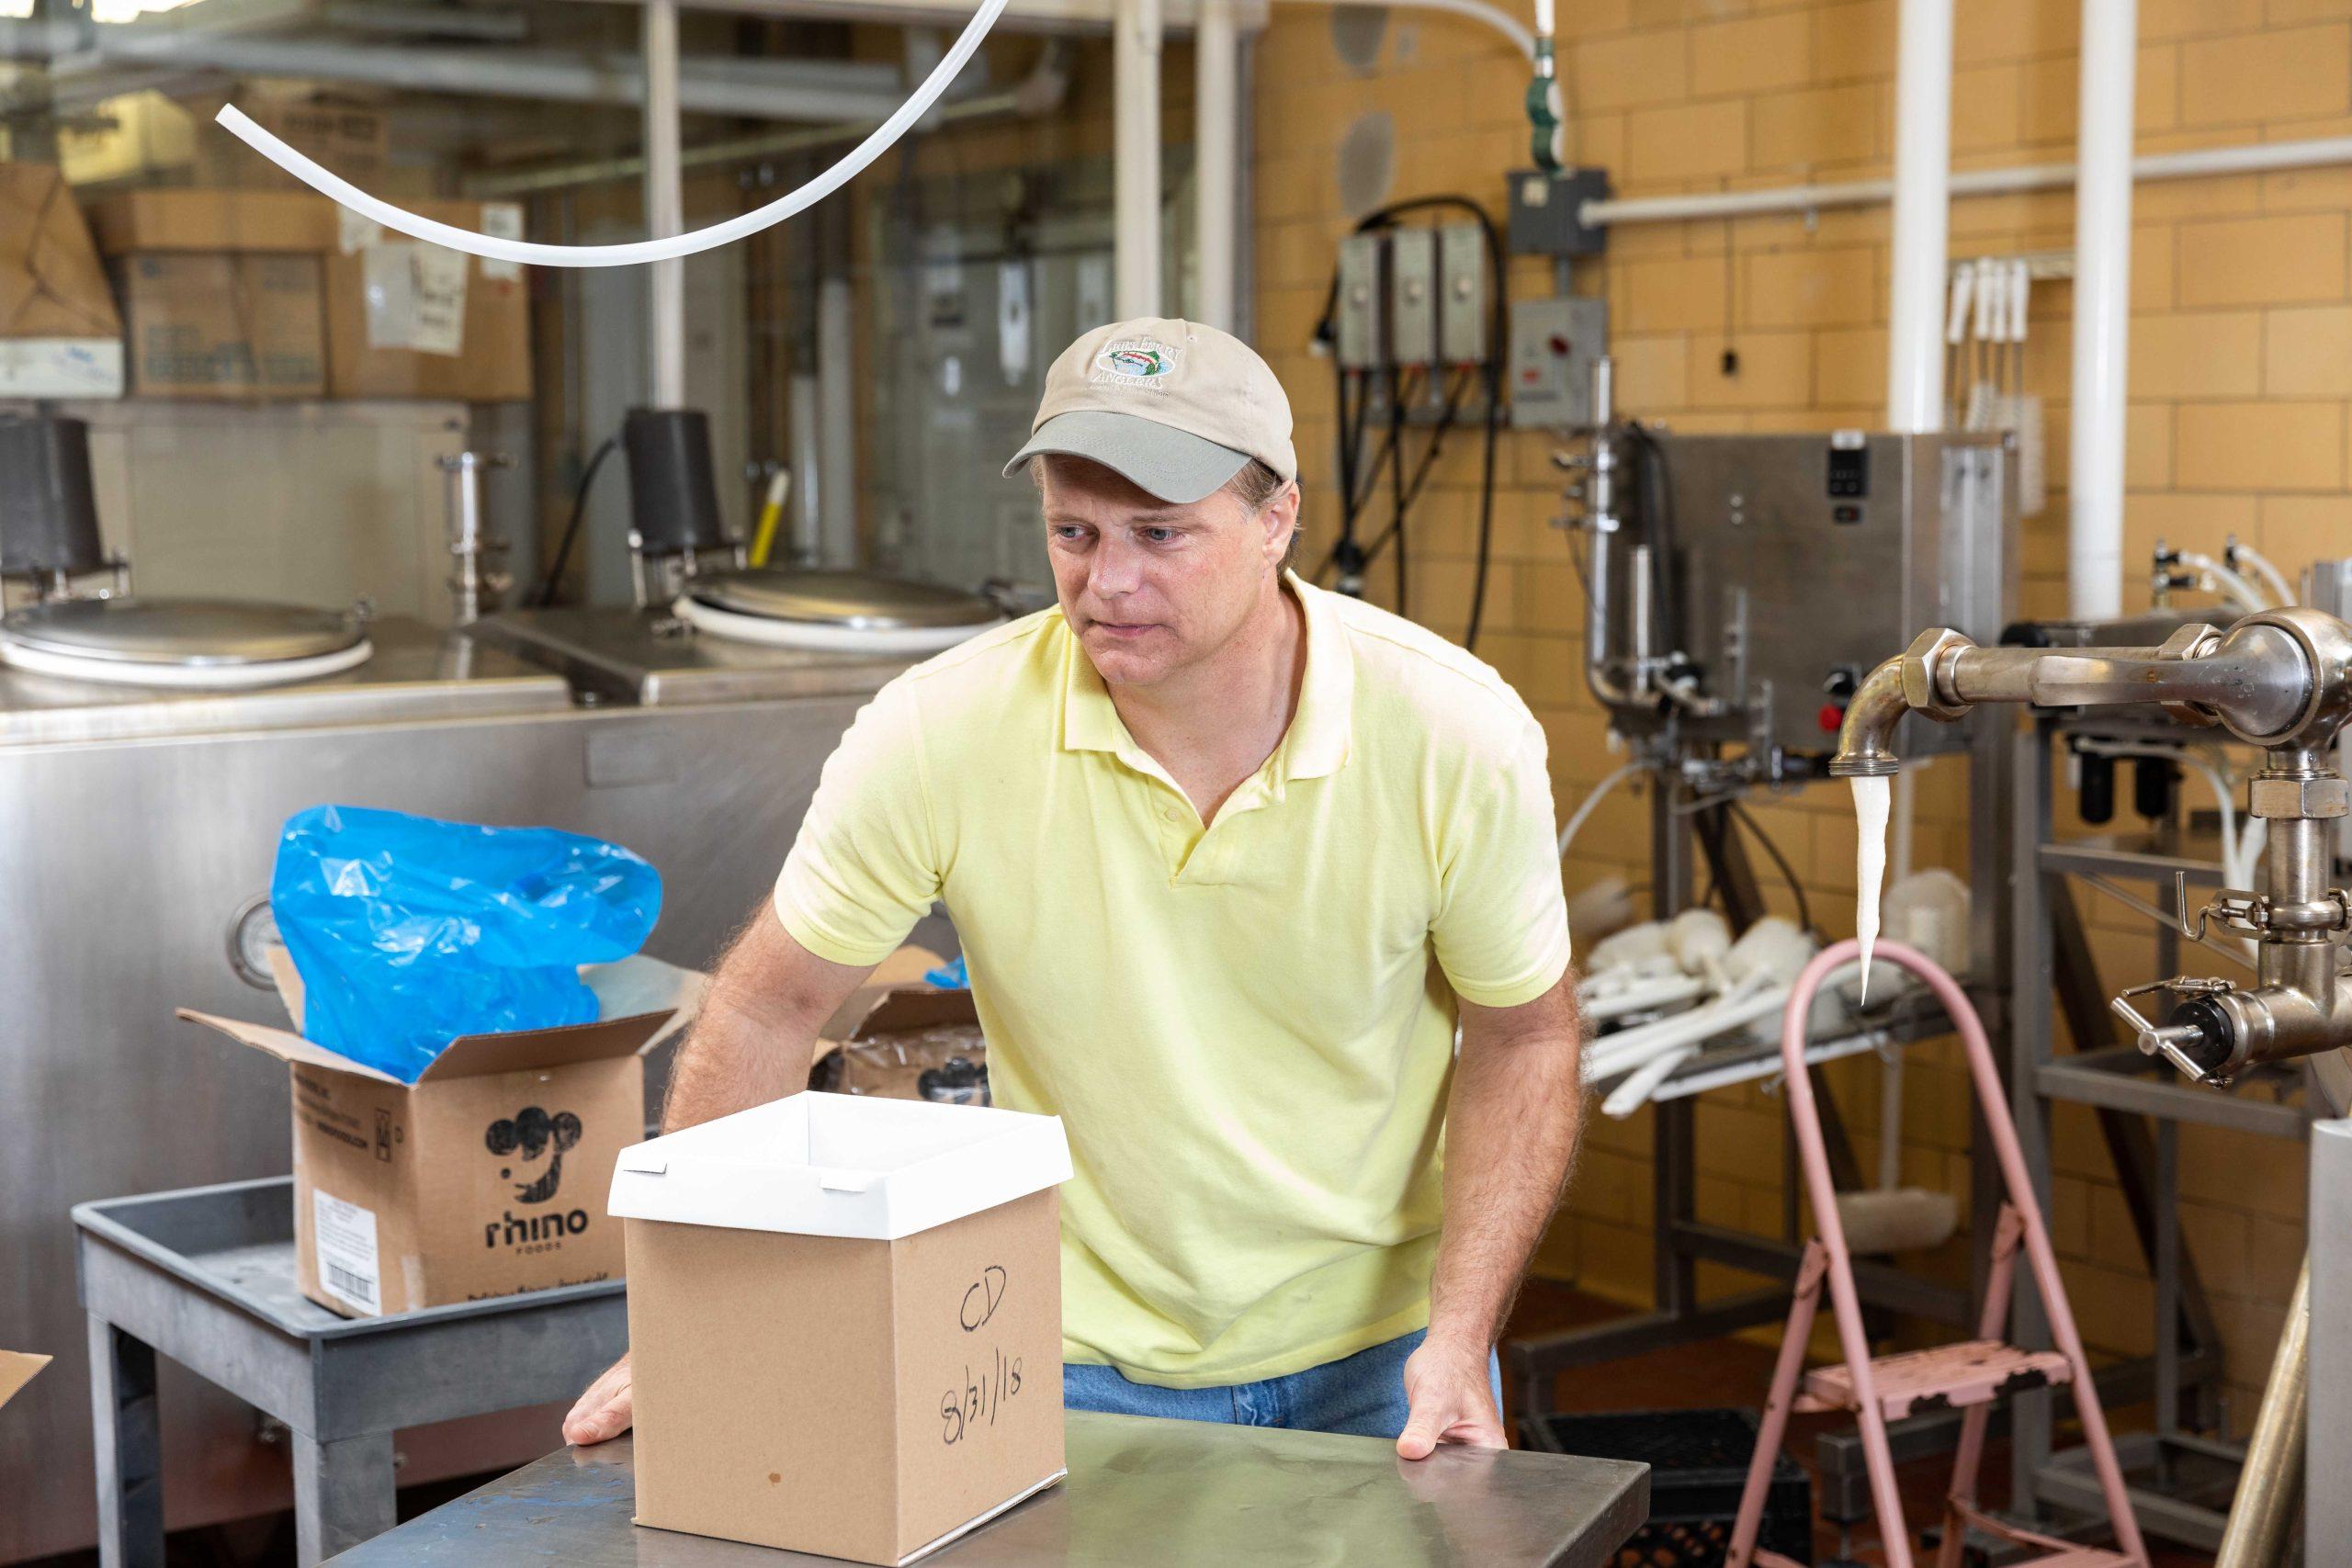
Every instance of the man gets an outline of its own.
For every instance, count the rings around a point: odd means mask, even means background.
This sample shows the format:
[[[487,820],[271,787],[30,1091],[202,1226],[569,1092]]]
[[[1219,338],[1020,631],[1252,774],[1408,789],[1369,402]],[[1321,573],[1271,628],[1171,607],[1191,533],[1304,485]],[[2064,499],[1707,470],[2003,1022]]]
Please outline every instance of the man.
[[[819,1027],[941,897],[962,938],[999,1105],[1063,1116],[1077,1174],[1062,1190],[1065,1393],[1070,1407],[1382,1434],[1416,1460],[1444,1441],[1505,1447],[1492,1350],[1531,1251],[1557,1202],[1579,1125],[1578,1033],[1542,729],[1493,670],[1408,621],[1309,586],[1287,571],[1300,505],[1287,399],[1266,364],[1229,334],[1185,321],[1146,318],[1089,332],[1052,366],[1031,439],[1005,470],[1031,467],[1040,489],[1059,605],[978,637],[892,681],[858,716],[825,771],[775,894],[725,956],[676,1066],[664,1123],[674,1130],[804,1088]],[[630,1421],[626,1359],[585,1393],[564,1425],[570,1441],[602,1441]]]

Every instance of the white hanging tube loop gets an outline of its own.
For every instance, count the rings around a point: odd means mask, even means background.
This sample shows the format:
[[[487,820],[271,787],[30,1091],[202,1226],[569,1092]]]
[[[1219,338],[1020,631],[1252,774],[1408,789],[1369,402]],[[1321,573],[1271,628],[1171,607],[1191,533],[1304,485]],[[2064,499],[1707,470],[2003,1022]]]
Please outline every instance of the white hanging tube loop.
[[[588,245],[553,244],[503,239],[425,219],[364,192],[281,141],[229,104],[215,117],[224,128],[305,185],[392,231],[487,259],[538,265],[580,268],[629,265],[683,257],[716,248],[782,222],[832,194],[888,150],[936,103],[967,65],[1003,10],[1008,0],[986,0],[933,71],[897,111],[834,164],[799,188],[763,207],[688,233],[632,243]]]

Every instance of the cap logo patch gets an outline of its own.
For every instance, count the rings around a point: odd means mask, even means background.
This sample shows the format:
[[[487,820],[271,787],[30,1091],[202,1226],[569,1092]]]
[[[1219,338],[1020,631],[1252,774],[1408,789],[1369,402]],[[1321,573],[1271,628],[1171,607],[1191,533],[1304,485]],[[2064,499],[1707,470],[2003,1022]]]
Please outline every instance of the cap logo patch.
[[[1182,355],[1177,348],[1148,336],[1117,340],[1105,345],[1095,357],[1093,374],[1089,378],[1091,384],[1133,387],[1161,390],[1178,371]]]

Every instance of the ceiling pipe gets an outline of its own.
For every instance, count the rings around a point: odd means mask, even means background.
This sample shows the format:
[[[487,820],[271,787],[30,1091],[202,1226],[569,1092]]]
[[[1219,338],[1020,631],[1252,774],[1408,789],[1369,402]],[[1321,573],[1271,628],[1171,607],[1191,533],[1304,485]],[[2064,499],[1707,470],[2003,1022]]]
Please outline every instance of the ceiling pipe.
[[[1050,39],[1029,75],[1012,88],[981,94],[940,106],[922,121],[926,129],[1013,117],[1037,118],[1056,111],[1066,99],[1069,84],[1069,52],[1061,39]],[[684,148],[679,160],[683,169],[742,165],[858,141],[875,130],[877,121],[857,121],[718,140]],[[641,177],[644,159],[635,154],[606,159],[569,161],[461,178],[460,190],[469,198],[515,197]]]
[[[62,80],[116,64],[204,68],[243,75],[309,78],[434,93],[566,102],[642,106],[645,67],[641,57],[527,50],[393,47],[322,39],[293,39],[130,25],[103,27],[70,39],[79,50],[51,53],[50,46],[69,36],[42,23],[0,19],[0,58],[47,60]],[[698,59],[680,62],[678,99],[682,111],[790,121],[879,120],[899,107],[907,90],[895,67],[866,64]]]
[[[1161,314],[1160,70],[1163,32],[1161,0],[1114,0],[1114,309],[1119,320]]]
[[[1946,285],[1953,22],[1952,0],[1902,0],[1899,20],[1888,360],[1888,428],[1898,433],[1935,432],[1943,427],[1943,299]]]
[[[643,194],[648,238],[666,239],[684,231],[681,107],[681,72],[676,0],[649,0],[641,14],[644,64],[642,136],[646,171]],[[654,261],[649,269],[649,335],[650,400],[656,409],[677,410],[686,408],[684,261],[681,256]]]
[[[2135,0],[2084,0],[2081,43],[2069,488],[2068,614],[2075,620],[2110,621],[2121,614],[2124,466],[2132,231],[2134,92],[2137,38]]]

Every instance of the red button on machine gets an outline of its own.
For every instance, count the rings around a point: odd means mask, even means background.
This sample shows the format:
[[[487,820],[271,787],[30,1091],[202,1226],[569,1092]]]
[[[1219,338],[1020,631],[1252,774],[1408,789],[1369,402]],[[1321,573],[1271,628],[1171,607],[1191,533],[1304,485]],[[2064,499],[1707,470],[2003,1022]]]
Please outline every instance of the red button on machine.
[[[1835,702],[1824,704],[1818,711],[1817,719],[1819,727],[1825,733],[1835,734],[1841,729],[1846,708]]]

